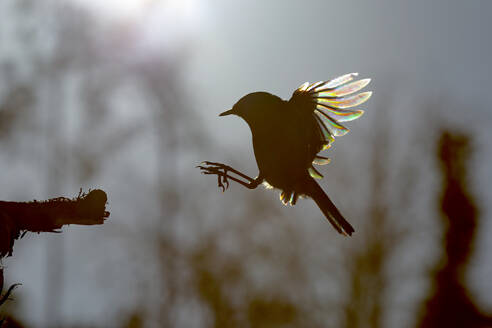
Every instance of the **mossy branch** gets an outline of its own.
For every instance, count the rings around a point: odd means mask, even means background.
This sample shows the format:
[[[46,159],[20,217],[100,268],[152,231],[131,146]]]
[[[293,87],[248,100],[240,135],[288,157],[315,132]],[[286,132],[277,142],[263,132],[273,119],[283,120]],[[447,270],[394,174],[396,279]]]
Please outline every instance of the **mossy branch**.
[[[110,214],[105,208],[107,200],[107,196],[104,191],[97,189],[90,191],[86,194],[81,190],[76,198],[72,199],[61,197],[50,199],[45,201],[19,202],[0,201],[0,260],[5,257],[12,255],[15,240],[23,237],[26,232],[60,232],[59,229],[64,225],[74,224],[81,225],[96,225],[103,224],[105,220]],[[2,295],[4,282],[3,269],[0,265],[0,306],[8,300],[12,291],[21,284],[14,284],[9,287],[6,293]],[[0,326],[2,322],[0,319]]]
[[[95,189],[86,194],[81,193],[74,199],[60,197],[44,201],[20,202],[16,202],[0,201],[0,259],[6,256],[11,256],[13,251],[14,241],[24,236],[25,232],[57,232],[64,225],[74,224],[81,225],[94,225],[103,224],[105,219],[109,216],[109,212],[104,209],[107,201],[107,195],[103,190]]]

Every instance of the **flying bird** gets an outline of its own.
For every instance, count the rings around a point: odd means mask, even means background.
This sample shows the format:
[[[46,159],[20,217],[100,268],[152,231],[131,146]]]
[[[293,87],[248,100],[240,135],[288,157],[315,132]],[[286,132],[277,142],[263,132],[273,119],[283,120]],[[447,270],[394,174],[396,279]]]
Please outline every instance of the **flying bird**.
[[[224,191],[229,187],[229,179],[253,190],[262,183],[268,188],[280,189],[280,200],[286,205],[295,205],[299,197],[309,197],[314,200],[328,220],[339,233],[350,236],[355,230],[347,221],[315,180],[324,177],[313,165],[324,165],[330,162],[330,158],[317,154],[330,147],[336,137],[345,135],[349,130],[340,123],[360,118],[364,111],[360,109],[352,109],[368,100],[373,92],[368,91],[356,93],[369,83],[370,79],[353,80],[359,74],[351,73],[330,80],[312,83],[306,82],[296,89],[288,102],[267,92],[255,92],[242,97],[230,110],[223,112],[218,116],[236,115],[244,119],[251,129],[255,156],[259,171],[257,178],[252,178],[222,163],[206,161],[197,167],[205,174],[217,175],[219,187]]]

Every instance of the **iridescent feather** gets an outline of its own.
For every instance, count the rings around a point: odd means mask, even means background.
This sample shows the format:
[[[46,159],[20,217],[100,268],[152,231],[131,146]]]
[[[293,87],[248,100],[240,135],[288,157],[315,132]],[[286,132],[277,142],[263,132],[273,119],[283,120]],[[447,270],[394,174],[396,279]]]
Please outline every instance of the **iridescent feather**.
[[[319,92],[326,90],[329,90],[337,87],[350,81],[355,77],[358,76],[358,73],[350,73],[325,82],[312,91]]]
[[[280,197],[281,202],[285,205],[289,204],[288,203],[288,200],[287,195],[285,191],[282,191],[280,194],[279,199]]]
[[[332,142],[334,142],[334,139],[333,135],[329,129],[322,120],[319,115],[315,114],[315,118],[318,122],[318,126],[320,130],[323,137],[323,139],[326,143],[327,145],[331,145]],[[326,148],[327,149],[330,147]]]
[[[279,197],[283,204],[287,206],[287,205],[294,206],[296,203],[299,197],[299,195],[297,192],[293,191],[282,191],[279,196]]]
[[[340,123],[354,120],[363,115],[364,111],[360,109],[353,110],[347,109],[361,104],[368,100],[371,96],[373,92],[362,92],[358,94],[354,94],[369,84],[371,80],[367,78],[351,82],[354,78],[358,76],[358,73],[349,73],[328,81],[321,81],[313,83],[306,82],[299,87],[295,92],[301,94],[308,95],[316,106],[313,114],[317,121],[320,132],[324,142],[321,150],[329,149],[335,137],[344,135],[350,131]],[[318,156],[313,160],[313,164],[322,165],[329,163],[329,158]],[[314,167],[310,167],[309,170],[310,175],[316,178],[321,178],[322,176]],[[284,195],[285,199],[288,196]]]
[[[310,91],[324,83],[326,82],[323,81],[317,81],[319,82],[312,83],[306,90],[306,91]]]
[[[313,161],[312,163],[318,165],[325,165],[330,163],[330,158],[325,157],[318,155],[317,155]]]
[[[371,79],[360,79],[362,80],[355,81],[348,84],[343,85],[337,88],[330,90],[326,90],[322,92],[317,92],[316,97],[340,97],[348,95],[358,91],[365,87],[366,85],[370,83]]]
[[[334,119],[329,116],[323,111],[321,111],[317,110],[315,114],[316,115],[320,118],[324,125],[329,131],[332,136],[342,136],[348,133],[349,131],[348,129],[341,125]]]
[[[306,90],[310,84],[309,82],[306,82],[304,83],[300,86],[299,87],[297,90],[298,91],[306,91]]]
[[[293,206],[296,204],[298,197],[298,193],[294,191],[291,194],[289,201],[290,205]]]
[[[316,108],[320,111],[323,111],[331,117],[339,122],[343,122],[350,121],[354,120],[360,117],[364,112],[363,110],[347,110],[339,109],[323,104],[317,104]]]
[[[308,168],[308,171],[311,176],[312,177],[318,179],[322,179],[323,177],[323,175],[312,166]]]
[[[344,108],[348,108],[357,106],[363,103],[369,99],[372,94],[373,93],[369,91],[361,93],[348,97],[325,98],[321,97],[316,97],[316,103],[323,104],[337,108],[343,109]]]

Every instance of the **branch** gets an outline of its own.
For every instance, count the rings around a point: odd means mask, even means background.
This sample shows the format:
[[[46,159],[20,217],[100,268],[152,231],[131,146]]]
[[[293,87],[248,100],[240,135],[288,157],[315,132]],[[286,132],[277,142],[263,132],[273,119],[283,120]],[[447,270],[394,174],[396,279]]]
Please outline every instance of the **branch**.
[[[21,285],[20,283],[16,283],[16,284],[11,285],[7,291],[2,297],[0,294],[0,306],[8,300],[10,300],[10,295],[15,288]]]
[[[103,224],[105,219],[109,216],[109,212],[105,211],[105,207],[107,200],[107,196],[104,191],[97,189],[83,195],[82,190],[75,199],[70,199],[63,197],[54,198],[46,201],[18,202],[14,202],[0,201],[0,259],[6,256],[11,256],[15,240],[24,236],[25,232],[60,232],[59,229],[64,225],[74,224],[81,225],[96,225]]]

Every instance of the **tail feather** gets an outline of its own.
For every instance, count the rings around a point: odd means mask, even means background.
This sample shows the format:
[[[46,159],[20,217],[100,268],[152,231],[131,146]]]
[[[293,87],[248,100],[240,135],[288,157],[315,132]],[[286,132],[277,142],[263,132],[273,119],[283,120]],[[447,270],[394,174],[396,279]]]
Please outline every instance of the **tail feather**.
[[[347,222],[327,195],[315,180],[311,178],[308,186],[308,190],[307,194],[314,200],[328,220],[338,232],[344,235],[349,236],[355,231],[349,222]]]

